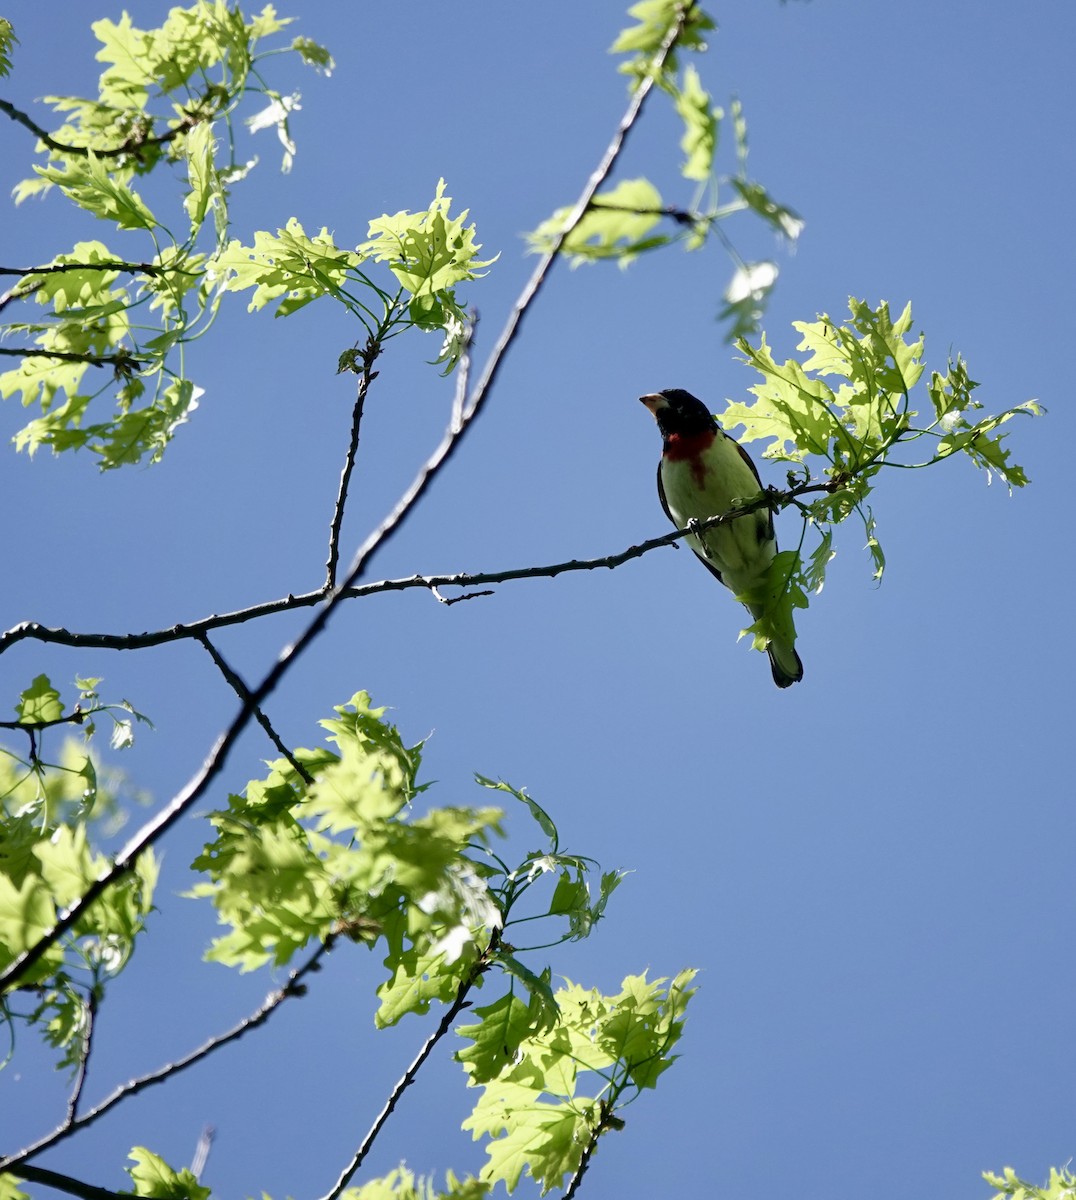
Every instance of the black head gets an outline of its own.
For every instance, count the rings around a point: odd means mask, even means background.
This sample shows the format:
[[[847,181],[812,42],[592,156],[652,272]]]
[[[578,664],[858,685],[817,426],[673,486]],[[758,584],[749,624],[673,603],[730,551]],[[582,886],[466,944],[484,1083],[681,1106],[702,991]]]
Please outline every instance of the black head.
[[[654,416],[664,440],[674,435],[690,436],[718,429],[717,421],[703,403],[685,389],[673,388],[640,397],[641,402],[648,407]]]

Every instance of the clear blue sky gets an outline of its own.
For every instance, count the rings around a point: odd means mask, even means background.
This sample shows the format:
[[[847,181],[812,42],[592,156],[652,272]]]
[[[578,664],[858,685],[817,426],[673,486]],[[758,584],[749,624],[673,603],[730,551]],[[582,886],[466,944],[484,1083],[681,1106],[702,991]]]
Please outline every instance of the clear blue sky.
[[[779,353],[792,352],[791,320],[842,314],[848,295],[913,303],[931,366],[962,352],[990,410],[1038,397],[1049,416],[1012,425],[1011,443],[1034,484],[1012,498],[965,463],[881,481],[873,504],[890,569],[877,589],[854,529],[843,538],[825,590],[799,622],[804,684],[778,693],[763,658],[735,640],[742,614],[685,551],[654,553],[617,570],[505,585],[492,597],[446,608],[421,593],[382,596],[346,607],[267,706],[288,743],[312,745],[318,720],[361,687],[392,708],[406,739],[429,736],[426,774],[438,803],[482,803],[473,770],[526,786],[557,818],[565,847],[632,871],[592,940],[552,956],[556,973],[614,990],[625,973],[702,968],[680,1062],[603,1142],[586,1189],[592,1196],[735,1195],[777,1189],[811,1200],[853,1190],[881,1199],[986,1195],[979,1172],[1009,1164],[1033,1180],[1076,1154],[1072,1104],[1076,916],[1067,857],[1074,840],[1070,480],[1076,7],[1050,0],[1020,10],[972,3],[742,2],[711,8],[721,25],[699,67],[717,101],[739,94],[749,120],[752,173],[808,222],[795,256],[786,256],[766,326]],[[261,171],[235,194],[237,234],[299,220],[353,246],[382,211],[424,208],[440,175],[499,262],[465,297],[480,308],[479,352],[487,352],[531,266],[518,236],[577,195],[623,110],[626,89],[605,49],[626,20],[618,2],[346,4],[279,4],[338,60],[331,80],[282,65],[282,87],[302,86],[294,172],[281,177],[272,133],[257,135]],[[237,313],[194,349],[203,403],[159,466],[98,477],[91,459],[4,456],[0,484],[5,537],[0,626],[28,619],[89,630],[147,629],[318,586],[353,387],[334,365],[356,333],[334,314],[247,320]],[[715,249],[695,258],[673,250],[627,270],[558,268],[473,435],[408,528],[375,562],[376,576],[479,570],[611,553],[667,529],[653,489],[659,439],[639,394],[686,386],[719,410],[755,381],[724,346],[714,320],[729,267]],[[219,1131],[204,1179],[219,1196],[324,1194],[430,1026],[414,1018],[385,1036],[371,1029],[376,961],[349,945],[272,1025],[169,1086],[145,1094],[41,1162],[111,1188],[125,1186],[119,1164],[133,1143],[185,1164],[205,1123]],[[89,1099],[187,1049],[257,1005],[273,981],[198,963],[213,928],[210,910],[180,897],[205,830],[191,818],[165,841],[160,913],[102,1016]],[[14,698],[36,673],[98,675],[156,722],[126,759],[134,779],[163,802],[195,772],[235,701],[189,644],[138,655],[67,652],[24,644],[0,661],[0,694]],[[444,428],[452,388],[422,364],[428,346],[386,358],[369,405],[344,545],[352,548],[388,510]],[[8,0],[21,45],[0,93],[25,108],[45,93],[90,92],[97,73],[89,20],[120,11],[86,3]],[[370,1169],[477,1170],[483,1156],[458,1127],[468,1097],[447,1052],[402,1104]],[[38,1135],[62,1117],[65,1089],[30,1045],[0,1078],[1,1150]],[[119,240],[50,196],[0,220],[0,265],[39,261],[86,235]],[[676,203],[676,120],[656,104],[619,174],[653,176]],[[221,637],[221,650],[255,679],[300,625],[287,617]],[[28,173],[31,136],[6,120],[0,128],[0,194]],[[255,776],[273,748],[251,732],[229,760],[228,788]],[[3,442],[26,418],[10,402],[0,414]],[[131,14],[149,26],[168,6],[145,0]],[[744,249],[768,254],[771,242],[743,224]]]

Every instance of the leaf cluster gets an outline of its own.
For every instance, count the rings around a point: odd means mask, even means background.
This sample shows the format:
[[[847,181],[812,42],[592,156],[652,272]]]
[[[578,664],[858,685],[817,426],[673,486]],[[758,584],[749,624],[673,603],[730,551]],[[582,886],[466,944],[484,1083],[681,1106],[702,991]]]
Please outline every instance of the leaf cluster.
[[[58,914],[81,895],[110,866],[107,858],[94,848],[95,834],[114,832],[124,778],[114,769],[102,773],[84,742],[67,737],[53,762],[43,758],[39,742],[46,728],[77,723],[87,740],[93,733],[93,714],[107,712],[116,721],[113,748],[129,743],[128,721],[111,710],[131,711],[130,706],[102,705],[95,690],[98,680],[80,680],[80,702],[65,715],[58,691],[41,675],[22,694],[16,709],[19,721],[7,725],[30,734],[31,753],[27,759],[0,748],[0,970],[30,948],[55,924]],[[87,1054],[93,1012],[104,998],[106,981],[123,971],[150,910],[158,870],[152,853],[139,862],[137,869],[86,911],[67,936],[52,947],[13,994],[0,998],[0,1010],[13,1050],[18,1023],[36,1027],[49,1045],[59,1052],[57,1066],[74,1072]]]
[[[0,78],[9,75],[12,68],[11,57],[14,47],[18,40],[15,35],[13,26],[7,18],[0,18]]]
[[[472,1086],[481,1087],[484,1093],[464,1125],[476,1138],[486,1136],[488,1161],[479,1178],[492,1185],[502,1181],[511,1194],[524,1172],[539,1182],[542,1193],[563,1185],[565,1175],[578,1173],[584,1156],[602,1134],[624,1126],[615,1113],[645,1088],[651,1088],[677,1057],[671,1051],[680,1038],[695,971],[686,970],[673,979],[647,980],[645,974],[625,978],[620,992],[609,995],[568,982],[553,993],[551,1009],[556,1019],[545,1023],[535,1015],[534,1007],[510,992],[492,1004],[474,1010],[480,1021],[457,1030],[474,1045],[457,1055],[467,1068]]]
[[[39,405],[42,414],[16,435],[16,446],[31,453],[46,444],[56,453],[86,447],[105,469],[160,458],[169,441],[195,408],[202,391],[187,374],[184,348],[210,328],[221,301],[209,268],[227,237],[229,192],[256,164],[238,159],[232,118],[247,95],[262,94],[269,106],[250,121],[252,129],[275,127],[293,154],[287,115],[298,106],[298,97],[281,97],[261,76],[262,40],[283,30],[291,20],[278,18],[271,4],[249,19],[223,0],[200,0],[188,8],[172,7],[160,28],[136,28],[129,15],[93,24],[104,68],[97,98],[46,97],[65,122],[49,134],[5,102],[6,109],[37,133],[45,160],[15,190],[16,202],[57,189],[77,207],[116,226],[126,248],[137,238],[139,251],[117,252],[99,241],[85,241],[27,273],[0,302],[33,301],[42,311],[35,318],[4,327],[30,344],[4,353],[21,358],[17,367],[0,375],[0,397],[19,396],[24,407]],[[186,174],[181,218],[186,230],[177,234],[132,185],[135,178],[174,164]],[[307,39],[294,39],[291,50],[320,71],[332,68],[328,53]],[[114,409],[107,417],[90,418],[110,396]]]
[[[1002,1173],[984,1172],[983,1179],[997,1190],[992,1200],[1070,1200],[1076,1191],[1076,1177],[1066,1168],[1051,1168],[1046,1186],[1038,1186],[1021,1179],[1011,1167],[1005,1167]]]
[[[991,479],[995,474],[1012,489],[1028,483],[1024,470],[1014,462],[998,428],[1018,414],[1037,415],[1043,410],[1030,400],[989,416],[972,393],[977,387],[961,357],[950,358],[944,373],[934,370],[923,388],[915,392],[925,373],[923,334],[914,335],[910,303],[894,319],[885,301],[873,308],[855,297],[849,301],[850,319],[842,324],[823,314],[813,322],[793,322],[801,337],[798,358],[776,361],[764,334],[756,346],[743,339],[738,342],[744,361],[763,376],[747,401],[729,401],[719,419],[726,428],[742,427],[741,441],[769,440],[763,456],[790,464],[788,492],[774,492],[762,501],[777,507],[795,506],[803,521],[798,550],[779,554],[771,566],[760,603],[766,611],[747,631],[760,649],[773,637],[789,633],[794,609],[807,607],[809,595],[821,591],[832,555],[834,526],[854,514],[862,521],[876,581],[881,579],[886,562],[868,500],[883,469],[922,469],[962,452]],[[812,459],[823,460],[822,483],[807,473]],[[927,454],[916,459],[903,452],[914,446],[926,446]],[[814,546],[806,545],[808,530],[814,533]],[[822,496],[809,500],[800,498],[820,491]]]
[[[445,195],[445,180],[439,181],[429,208],[414,213],[405,210],[370,221],[366,241],[349,251],[336,246],[327,228],[311,239],[294,217],[275,235],[260,231],[250,247],[233,240],[216,258],[209,269],[223,291],[254,290],[247,311],[255,311],[276,303],[276,317],[289,316],[321,297],[332,297],[363,325],[369,343],[379,346],[409,328],[442,333],[445,340],[436,361],[447,375],[455,368],[466,342],[467,315],[456,295],[458,284],[480,278],[495,259],[480,260],[474,224],[466,225],[467,211],[451,217],[451,198]],[[378,283],[369,271],[372,264],[385,264],[390,278]]]
[[[681,176],[696,186],[693,196],[682,206],[667,204],[657,186],[648,177],[625,179],[597,193],[580,221],[568,230],[573,210],[564,206],[526,236],[532,253],[560,252],[574,265],[613,260],[624,268],[642,253],[679,243],[688,251],[700,251],[712,238],[718,240],[732,259],[734,269],[718,319],[730,323],[729,341],[758,331],[768,295],[776,282],[778,269],[775,261],[749,262],[740,257],[723,226],[736,213],[751,212],[790,245],[798,239],[805,223],[794,211],[774,200],[762,184],[748,176],[746,124],[740,102],[733,97],[728,112],[715,105],[693,62],[680,69],[676,52],[663,57],[659,71],[654,67],[655,57],[678,29],[677,50],[705,51],[704,34],[716,26],[699,5],[671,0],[644,0],[628,11],[638,22],[622,32],[611,47],[611,53],[632,55],[619,69],[630,76],[632,89],[650,78],[671,101],[683,124]],[[725,121],[731,124],[735,170],[719,172],[715,165]]]

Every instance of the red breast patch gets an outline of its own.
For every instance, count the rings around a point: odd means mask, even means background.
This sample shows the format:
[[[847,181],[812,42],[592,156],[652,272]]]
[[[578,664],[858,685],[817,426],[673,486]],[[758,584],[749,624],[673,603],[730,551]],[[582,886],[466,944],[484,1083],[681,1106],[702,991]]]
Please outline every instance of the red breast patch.
[[[715,430],[705,430],[700,433],[687,435],[672,433],[664,442],[663,457],[670,462],[689,462],[693,478],[699,487],[703,486],[708,469],[705,460],[706,453],[713,445],[718,435]]]

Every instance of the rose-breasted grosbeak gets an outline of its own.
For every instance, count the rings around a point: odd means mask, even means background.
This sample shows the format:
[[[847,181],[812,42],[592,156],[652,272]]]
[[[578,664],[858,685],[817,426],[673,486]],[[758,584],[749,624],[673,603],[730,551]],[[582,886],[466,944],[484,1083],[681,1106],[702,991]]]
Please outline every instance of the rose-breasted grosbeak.
[[[762,483],[753,462],[739,443],[726,434],[702,402],[683,389],[669,389],[639,397],[654,416],[663,439],[663,453],[658,469],[658,491],[663,510],[677,528],[684,528],[693,519],[701,520],[728,512],[736,499],[750,499],[762,491]],[[684,539],[714,576],[737,596],[747,595],[759,587],[777,551],[771,511],[762,509]],[[794,633],[790,640],[771,639],[767,648],[774,680],[783,689],[802,679],[803,666],[794,648]],[[763,611],[759,605],[745,605],[756,619]]]

